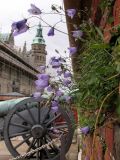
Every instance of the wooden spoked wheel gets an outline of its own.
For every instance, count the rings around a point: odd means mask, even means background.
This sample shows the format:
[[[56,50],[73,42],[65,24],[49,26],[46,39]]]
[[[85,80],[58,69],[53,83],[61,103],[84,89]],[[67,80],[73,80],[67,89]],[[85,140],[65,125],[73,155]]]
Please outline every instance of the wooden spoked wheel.
[[[5,119],[4,128],[4,140],[8,149],[13,156],[15,157],[29,152],[45,144],[50,142],[55,138],[56,138],[60,137],[64,135],[65,139],[65,153],[67,152],[71,144],[74,131],[73,126],[73,117],[71,112],[63,106],[60,106],[58,111],[54,113],[50,110],[50,107],[45,106],[46,100],[37,100],[33,98],[28,98],[18,103],[9,113],[6,117]],[[62,146],[61,145],[61,140],[59,140],[59,141],[49,146],[48,146],[41,150],[31,155],[27,156],[27,158],[33,157],[38,160],[59,160]]]

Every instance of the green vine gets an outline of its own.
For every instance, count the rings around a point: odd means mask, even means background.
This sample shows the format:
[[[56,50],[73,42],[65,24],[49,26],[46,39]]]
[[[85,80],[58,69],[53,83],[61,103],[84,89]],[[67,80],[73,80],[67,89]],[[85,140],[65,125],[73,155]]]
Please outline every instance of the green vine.
[[[113,4],[115,0],[101,0],[99,5],[102,10],[103,11],[104,11],[106,7],[108,7],[106,8],[112,7]]]
[[[94,126],[95,120],[103,99],[118,86],[119,82],[119,76],[114,76],[119,74],[118,73],[118,67],[117,63],[118,57],[115,58],[115,50],[118,48],[114,49],[114,56],[113,53],[113,47],[112,47],[108,44],[104,43],[103,38],[102,32],[97,28],[93,26],[87,25],[85,25],[87,26],[82,28],[82,24],[81,27],[84,32],[86,38],[84,44],[84,49],[83,51],[79,53],[78,61],[75,63],[78,64],[79,71],[76,74],[79,91],[76,94],[76,102],[80,109],[80,124],[84,126],[84,125],[88,125],[92,127]],[[100,114],[99,121],[99,125],[104,121],[105,117],[104,113],[107,111],[114,111],[113,106],[117,105],[116,104],[117,94],[113,94],[112,96],[107,99],[103,105],[102,110]]]
[[[107,22],[111,24],[112,23],[114,22],[113,12],[113,8],[115,1],[116,0],[101,0],[99,6],[103,14],[106,9],[108,10],[107,21]]]

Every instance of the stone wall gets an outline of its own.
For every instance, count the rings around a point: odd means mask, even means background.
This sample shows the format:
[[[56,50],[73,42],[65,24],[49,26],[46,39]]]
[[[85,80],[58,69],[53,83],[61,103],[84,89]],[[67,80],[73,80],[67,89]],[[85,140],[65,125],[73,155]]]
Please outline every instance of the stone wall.
[[[17,66],[11,66],[13,65],[6,63],[8,62],[0,63],[0,94],[3,94],[11,92],[17,92],[25,94],[25,95],[29,95],[33,93],[35,89],[34,82],[35,78],[36,77],[32,75],[19,68],[15,67]]]

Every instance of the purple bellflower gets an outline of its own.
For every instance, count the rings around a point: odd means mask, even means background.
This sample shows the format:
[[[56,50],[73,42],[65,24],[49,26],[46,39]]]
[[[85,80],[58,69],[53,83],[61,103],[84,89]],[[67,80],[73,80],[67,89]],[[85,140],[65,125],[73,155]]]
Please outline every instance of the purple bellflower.
[[[60,133],[60,130],[56,129],[53,128],[52,132],[53,130],[53,133],[58,134]]]
[[[58,77],[59,76],[61,76],[63,72],[62,69],[61,69],[57,70]]]
[[[81,133],[85,134],[85,135],[89,133],[90,129],[91,128],[87,126],[85,127],[84,127],[80,129]]]
[[[70,86],[68,85],[71,84],[71,81],[67,79],[64,79],[63,81],[63,85],[66,87]]]
[[[53,61],[51,64],[52,66],[52,68],[58,68],[62,65],[61,64],[58,60],[58,62],[56,61],[57,62]]]
[[[33,15],[40,15],[42,13],[40,9],[33,4],[31,4],[31,9],[28,10],[29,13]]]
[[[39,74],[38,75],[37,74],[38,80],[35,81],[36,87],[38,89],[44,89],[49,86],[49,82],[50,76],[47,74]]]
[[[64,59],[60,57],[57,57],[53,56],[55,57],[51,57],[51,61],[55,61],[64,62]]]
[[[53,57],[52,56],[50,60],[52,61],[57,58],[54,56]]]
[[[50,128],[50,129],[53,133],[58,134],[60,133],[60,130],[56,129],[53,127]]]
[[[50,66],[51,64],[52,68],[57,68],[61,67],[61,65],[60,58],[52,57],[50,61]]]
[[[55,127],[51,127],[50,129],[53,133],[58,134],[61,132],[59,130],[54,128]]]
[[[42,89],[46,88],[49,84],[49,83],[47,80],[43,80],[39,79],[41,80],[36,80],[35,82],[36,88],[41,90]]]
[[[53,112],[57,112],[58,110],[59,105],[58,101],[52,101],[52,104],[51,109]]]
[[[83,32],[80,30],[75,30],[77,31],[72,31],[73,35],[73,37],[79,39],[83,36]]]
[[[65,71],[64,74],[64,78],[68,78],[72,76],[72,75],[69,71]]]
[[[77,47],[70,47],[68,48],[70,56],[74,55],[77,51]]]
[[[48,74],[38,74],[37,76],[39,80],[42,80],[49,81],[50,77]]]
[[[73,19],[74,15],[76,14],[76,10],[74,9],[67,9],[66,11],[68,16],[72,19]]]
[[[58,111],[58,106],[53,106],[55,107],[51,107],[51,111],[54,113]]]
[[[47,35],[50,36],[54,36],[54,27],[51,27]]]
[[[34,98],[36,99],[41,97],[41,93],[39,92],[35,92],[33,95]]]
[[[58,101],[52,101],[51,104],[52,102],[52,107],[58,106],[59,105]]]
[[[13,33],[13,36],[16,36],[23,33],[27,32],[29,29],[29,28],[26,24],[23,29],[19,30],[15,30]]]
[[[52,92],[53,90],[53,88],[49,85],[47,88],[48,93],[49,92]]]
[[[27,22],[27,19],[25,19],[15,22],[13,22],[11,26],[12,27],[12,31],[16,30],[20,30],[23,29]]]
[[[66,96],[64,97],[66,102],[69,103],[71,102],[71,96]]]
[[[56,96],[60,96],[59,97],[63,95],[63,92],[59,90],[56,91]]]
[[[46,68],[46,66],[39,66],[38,69],[40,72],[44,73]]]
[[[16,36],[27,31],[29,28],[26,24],[27,23],[27,19],[23,19],[23,20],[16,22],[12,23],[11,28],[12,26],[12,30],[13,36]]]

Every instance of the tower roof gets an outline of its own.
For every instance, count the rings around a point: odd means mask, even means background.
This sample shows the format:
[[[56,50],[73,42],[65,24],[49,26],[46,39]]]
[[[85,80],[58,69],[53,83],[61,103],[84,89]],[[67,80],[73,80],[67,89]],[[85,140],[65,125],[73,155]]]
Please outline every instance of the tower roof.
[[[42,34],[42,28],[40,23],[38,26],[36,35],[34,39],[33,38],[33,43],[31,44],[44,44],[45,46],[45,41]]]

